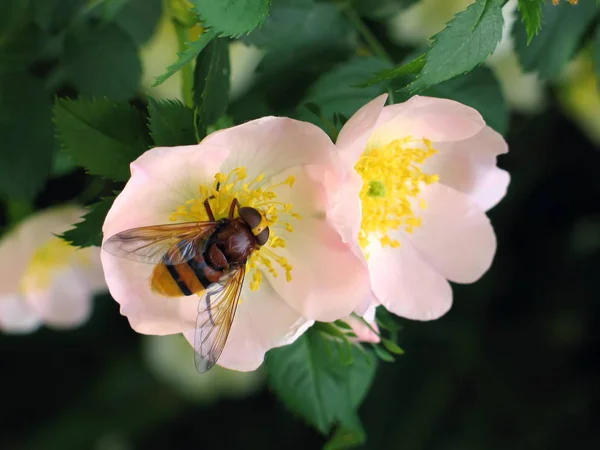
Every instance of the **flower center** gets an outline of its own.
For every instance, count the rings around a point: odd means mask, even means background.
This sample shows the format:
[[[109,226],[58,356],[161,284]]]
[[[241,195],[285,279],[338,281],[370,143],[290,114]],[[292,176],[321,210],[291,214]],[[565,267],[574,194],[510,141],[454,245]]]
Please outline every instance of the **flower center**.
[[[85,252],[79,251],[60,238],[56,237],[50,240],[45,244],[38,248],[32,257],[20,282],[21,291],[40,290],[44,290],[49,288],[53,277],[56,271],[77,261],[82,264],[90,264],[89,257]]]
[[[168,217],[172,221],[208,221],[209,217],[203,204],[204,200],[211,197],[209,201],[216,220],[227,217],[233,200],[237,198],[241,206],[246,206],[254,208],[262,214],[269,228],[269,239],[266,244],[252,252],[247,263],[248,274],[251,278],[250,287],[253,291],[258,290],[262,281],[262,271],[266,270],[277,278],[281,269],[284,273],[288,282],[292,280],[292,267],[285,258],[272,249],[286,247],[286,240],[281,234],[285,232],[289,233],[293,232],[292,220],[302,218],[299,214],[293,212],[293,205],[289,203],[284,203],[278,200],[277,190],[284,187],[292,188],[295,181],[294,177],[290,176],[282,182],[273,184],[262,173],[250,181],[244,166],[232,170],[229,174],[217,173],[213,185],[200,185],[198,197],[187,201]]]
[[[410,233],[422,223],[414,208],[414,200],[419,197],[423,184],[431,184],[439,181],[439,176],[422,173],[421,166],[426,160],[437,152],[428,139],[414,139],[408,137],[396,140],[380,147],[367,149],[354,168],[364,181],[360,195],[362,206],[362,220],[359,241],[362,248],[366,249],[371,240],[378,239],[382,246],[399,247],[401,242],[388,236],[390,231],[402,229]],[[421,198],[419,205],[422,210],[426,208],[425,201]]]

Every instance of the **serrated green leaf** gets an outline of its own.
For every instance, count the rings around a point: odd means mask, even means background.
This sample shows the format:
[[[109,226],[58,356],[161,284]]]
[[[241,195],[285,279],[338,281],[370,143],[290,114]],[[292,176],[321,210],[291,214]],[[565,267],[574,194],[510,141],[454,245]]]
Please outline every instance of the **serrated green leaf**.
[[[491,70],[486,67],[479,67],[467,74],[439,84],[420,93],[424,95],[455,100],[472,107],[479,111],[488,125],[501,134],[505,133],[508,125],[509,111],[500,84]]]
[[[102,227],[106,217],[116,197],[106,197],[88,207],[88,212],[82,217],[83,221],[74,224],[73,228],[63,233],[60,237],[71,245],[83,248],[93,246],[100,246],[102,243]]]
[[[268,16],[271,0],[190,0],[194,5],[196,10],[204,24],[209,27],[214,29],[218,34],[227,36],[236,37],[247,34],[263,23]]]
[[[208,126],[212,124],[227,111],[230,83],[230,74],[229,43],[227,38],[216,38],[198,55],[194,75],[194,103],[197,110],[198,127],[199,133],[205,133]]]
[[[599,8],[592,2],[582,2],[574,6],[564,1],[555,7],[548,1],[543,7],[543,24],[540,33],[532,39],[528,46],[528,36],[525,27],[522,23],[515,23],[513,29],[513,35],[515,39],[515,49],[522,67],[527,72],[536,71],[542,79],[551,79],[557,77],[565,66],[574,55],[579,47],[582,38],[599,13]]]
[[[51,120],[52,106],[50,98],[45,92],[42,80],[25,73],[0,74],[0,193],[17,199],[32,199],[42,188],[49,175],[54,151],[53,129]]]
[[[214,30],[204,30],[204,33],[195,41],[186,44],[187,48],[183,51],[177,53],[178,59],[175,63],[167,67],[166,73],[157,77],[153,85],[155,87],[161,84],[186,65],[192,62],[196,57],[211,41],[215,36]]]
[[[143,115],[137,110],[126,102],[115,102],[105,99],[87,100],[83,99],[75,100],[58,99],[55,104],[54,111],[54,119],[57,131],[57,136],[62,146],[62,150],[69,154],[76,164],[85,168],[89,173],[120,181],[125,181],[130,177],[129,164],[148,149],[150,143],[148,133]]]
[[[545,0],[518,0],[518,9],[521,15],[521,19],[526,29],[529,43],[534,36],[538,34],[541,29],[542,23],[542,8]]]
[[[107,24],[83,31],[73,30],[67,35],[65,42],[63,62],[68,77],[83,95],[89,95],[106,96],[115,100],[125,100],[134,96],[138,90],[141,78],[142,69],[137,47],[130,35],[114,24]]]
[[[407,87],[412,93],[450,79],[458,75],[468,72],[484,61],[494,50],[502,37],[503,19],[501,6],[503,0],[477,0],[464,11],[456,15],[454,19],[447,24],[444,30],[434,36],[432,44],[426,55],[427,60],[418,78]]]
[[[311,329],[291,345],[271,350],[267,355],[266,361],[270,386],[285,405],[323,433],[327,433],[336,423],[345,422],[353,415],[365,396],[372,381],[376,368],[372,355],[364,355],[356,346],[352,346],[353,365],[343,365],[334,354],[332,359],[328,356],[325,342],[319,331]]]
[[[148,102],[149,120],[149,125],[150,133],[156,146],[169,146],[190,145],[198,143],[195,135],[194,124],[194,112],[180,102],[175,100],[159,101],[149,96]]]

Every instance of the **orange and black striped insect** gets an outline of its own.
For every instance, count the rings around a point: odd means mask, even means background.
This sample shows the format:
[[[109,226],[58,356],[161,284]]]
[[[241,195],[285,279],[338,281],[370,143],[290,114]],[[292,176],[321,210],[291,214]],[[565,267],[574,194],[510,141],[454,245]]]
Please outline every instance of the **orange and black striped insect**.
[[[203,203],[210,221],[149,226],[125,230],[109,238],[103,245],[103,249],[112,255],[139,262],[156,264],[150,283],[153,291],[166,297],[200,295],[194,343],[196,368],[201,373],[209,370],[218,360],[226,343],[239,301],[245,274],[247,260],[253,252],[268,241],[269,231],[265,217],[253,207],[240,207],[237,198],[232,201],[227,219],[215,220],[208,198]],[[234,217],[237,209],[238,217]]]

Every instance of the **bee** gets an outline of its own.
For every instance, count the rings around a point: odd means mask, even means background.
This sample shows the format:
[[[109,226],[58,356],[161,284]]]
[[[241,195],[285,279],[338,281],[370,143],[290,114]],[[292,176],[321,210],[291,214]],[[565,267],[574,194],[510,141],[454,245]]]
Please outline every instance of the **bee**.
[[[195,364],[199,373],[207,372],[218,361],[227,340],[239,301],[246,270],[246,263],[251,254],[268,241],[270,232],[266,218],[255,208],[240,205],[236,198],[232,201],[227,218],[216,220],[209,202],[212,196],[203,201],[209,221],[194,222],[149,226],[126,230],[116,234],[104,242],[103,249],[114,256],[145,263],[156,264],[150,282],[153,291],[166,297],[175,297],[199,295],[198,313],[194,338]]]

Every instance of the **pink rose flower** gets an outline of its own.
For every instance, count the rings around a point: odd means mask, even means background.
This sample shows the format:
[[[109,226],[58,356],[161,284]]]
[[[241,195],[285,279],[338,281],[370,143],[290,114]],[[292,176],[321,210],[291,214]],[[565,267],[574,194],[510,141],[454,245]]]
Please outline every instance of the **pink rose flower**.
[[[246,278],[228,339],[218,363],[223,367],[245,371],[254,370],[261,364],[266,350],[294,342],[315,320],[332,321],[348,315],[368,292],[368,273],[363,263],[344,243],[326,213],[330,209],[333,198],[331,189],[342,186],[348,173],[339,162],[335,147],[325,133],[314,125],[284,118],[266,117],[211,134],[197,145],[149,150],[130,165],[132,176],[108,213],[103,229],[105,240],[122,231],[137,227],[209,220],[203,203],[208,197],[216,219],[226,217],[233,199],[237,198],[241,205],[255,208],[266,218],[271,235],[265,245],[253,251],[246,265]],[[119,258],[103,250],[102,259],[109,290],[134,330],[140,333],[159,335],[182,333],[193,343],[199,304],[199,295],[166,297],[150,287],[156,265]]]
[[[106,286],[100,262],[100,250],[96,248],[76,249],[55,235],[68,230],[85,213],[83,209],[73,206],[65,206],[50,209],[30,216],[5,235],[0,241],[0,328],[3,332],[22,333],[34,331],[43,323],[56,328],[65,328],[77,326],[87,321],[91,312],[93,294],[106,290]]]
[[[387,95],[382,95],[369,103],[354,114],[341,130],[336,144],[340,156],[355,172],[338,198],[331,213],[334,217],[340,215],[336,223],[346,242],[353,246],[356,254],[362,254],[369,269],[372,293],[356,312],[362,313],[369,303],[381,304],[397,315],[416,320],[437,319],[448,311],[452,303],[452,292],[448,280],[457,283],[472,283],[481,277],[490,267],[496,248],[495,233],[485,213],[504,197],[509,181],[509,174],[496,166],[496,155],[508,152],[507,144],[501,136],[490,128],[476,110],[451,100],[415,96],[404,103],[384,107]],[[350,210],[355,220],[345,220]]]

